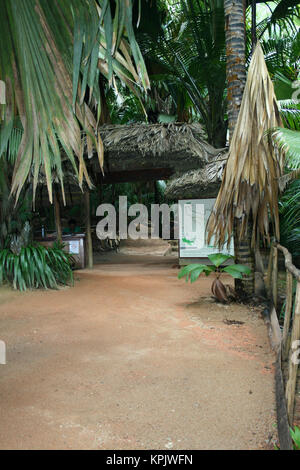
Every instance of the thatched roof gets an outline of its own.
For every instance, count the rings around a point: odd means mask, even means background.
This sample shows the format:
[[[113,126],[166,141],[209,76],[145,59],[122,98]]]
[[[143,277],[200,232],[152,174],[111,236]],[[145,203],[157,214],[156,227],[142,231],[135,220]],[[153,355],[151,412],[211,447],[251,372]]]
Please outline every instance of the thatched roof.
[[[204,194],[208,197],[216,195],[219,185],[220,164],[223,169],[225,149],[216,149],[206,142],[206,137],[200,124],[196,123],[189,124],[183,123],[171,123],[167,124],[142,124],[120,125],[104,125],[99,128],[104,148],[104,177],[102,177],[98,157],[94,153],[89,160],[86,148],[85,159],[91,179],[95,186],[100,183],[139,181],[147,181],[174,178],[167,187],[167,198],[172,199],[187,197],[199,197]],[[64,178],[65,184],[78,186],[78,182],[73,170],[69,168],[69,162],[66,158],[66,168],[64,168]],[[41,172],[39,182],[46,185],[45,177]],[[53,182],[60,182],[53,172]]]
[[[166,124],[141,124],[119,125],[105,125],[100,128],[100,134],[103,141],[104,149],[104,171],[109,172],[127,170],[149,169],[154,168],[171,168],[176,172],[181,172],[202,167],[216,157],[220,151],[214,148],[206,142],[205,134],[200,124],[196,123],[191,124],[181,123],[170,123]],[[94,172],[99,166],[95,154],[92,158]]]
[[[207,198],[216,197],[221,183],[223,170],[227,159],[227,155],[225,152],[221,152],[213,161],[207,164],[201,169],[189,171],[178,177],[173,179],[168,183],[165,194],[166,198],[170,200],[182,199]]]

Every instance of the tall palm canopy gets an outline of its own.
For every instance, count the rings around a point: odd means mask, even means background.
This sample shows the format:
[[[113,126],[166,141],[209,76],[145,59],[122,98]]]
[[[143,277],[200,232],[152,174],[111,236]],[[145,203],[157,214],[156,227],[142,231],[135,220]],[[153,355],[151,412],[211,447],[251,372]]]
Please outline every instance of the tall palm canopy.
[[[226,140],[225,103],[225,90],[226,76],[224,4],[223,0],[204,0],[200,2],[193,0],[181,0],[177,2],[178,10],[155,37],[148,34],[140,35],[141,47],[147,61],[148,69],[154,84],[160,82],[167,86],[173,100],[176,104],[176,112],[178,120],[183,121],[191,119],[187,110],[187,102],[201,120],[207,134],[208,141],[216,147],[224,147]]]
[[[21,143],[16,159],[12,187],[12,192],[19,196],[22,186],[30,174],[35,192],[40,172],[46,176],[50,200],[52,200],[52,181],[53,173],[63,188],[62,150],[71,162],[81,185],[84,179],[90,184],[83,157],[84,148],[82,136],[84,133],[88,155],[97,150],[100,166],[103,162],[103,148],[98,131],[98,124],[101,111],[101,96],[99,88],[99,75],[103,74],[112,86],[116,86],[116,76],[138,94],[138,87],[148,89],[149,83],[142,55],[135,39],[132,22],[132,0],[41,0],[0,0],[0,39],[2,46],[0,57],[0,78],[6,85],[6,99],[1,126],[0,155],[6,150],[14,128],[18,127],[23,131]]]
[[[208,241],[215,235],[216,244],[222,246],[226,241],[230,242],[233,232],[235,218],[240,220],[238,237],[242,239],[245,233],[249,217],[253,219],[252,246],[256,243],[257,230],[264,238],[269,239],[269,212],[274,223],[274,232],[277,239],[279,239],[278,190],[278,179],[283,173],[284,161],[282,152],[275,148],[270,137],[266,136],[266,132],[270,129],[281,125],[281,120],[272,82],[269,76],[260,44],[258,43],[256,47],[250,64],[241,106],[229,149],[229,154],[220,190],[215,205],[208,223]]]

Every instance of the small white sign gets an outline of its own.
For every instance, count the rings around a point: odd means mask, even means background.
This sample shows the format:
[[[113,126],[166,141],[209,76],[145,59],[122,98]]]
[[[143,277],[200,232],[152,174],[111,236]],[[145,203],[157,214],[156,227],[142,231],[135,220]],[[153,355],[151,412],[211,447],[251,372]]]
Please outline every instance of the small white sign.
[[[233,255],[234,251],[233,243],[232,241],[228,250],[225,246],[220,250],[213,245],[213,239],[210,245],[207,245],[205,241],[206,235],[206,225],[214,205],[215,199],[212,198],[208,199],[201,199],[179,200],[179,242],[180,258],[207,258],[208,255],[219,251]]]
[[[79,244],[79,240],[72,240],[70,241],[69,242],[69,253],[72,254],[79,254],[79,250],[80,246]]]

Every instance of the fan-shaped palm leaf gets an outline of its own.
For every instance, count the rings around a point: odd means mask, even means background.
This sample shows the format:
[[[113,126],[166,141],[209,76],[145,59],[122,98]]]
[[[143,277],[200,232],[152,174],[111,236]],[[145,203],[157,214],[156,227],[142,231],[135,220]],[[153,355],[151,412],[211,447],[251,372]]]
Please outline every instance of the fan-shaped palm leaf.
[[[109,0],[0,0],[1,13],[0,22],[0,41],[6,46],[1,49],[0,60],[0,78],[6,83],[6,100],[5,119],[1,126],[1,149],[5,148],[16,116],[20,117],[23,129],[23,135],[16,160],[12,188],[17,198],[28,175],[32,173],[34,191],[41,171],[46,177],[50,200],[52,200],[52,181],[51,176],[54,169],[63,187],[63,177],[61,148],[71,162],[81,185],[84,179],[91,184],[83,158],[82,130],[87,136],[89,154],[94,149],[98,153],[99,163],[103,164],[103,156],[99,142],[98,123],[101,110],[101,102],[99,88],[99,73],[103,74],[113,85],[115,74],[133,89],[136,83],[147,88],[149,84],[144,62],[139,48],[135,40],[132,24],[132,0],[117,0],[113,2]],[[115,8],[112,14],[111,3]]]
[[[284,150],[286,154],[285,163],[289,170],[295,170],[300,168],[300,131],[297,131],[284,128],[276,128],[272,133],[272,135],[277,144],[280,149]]]

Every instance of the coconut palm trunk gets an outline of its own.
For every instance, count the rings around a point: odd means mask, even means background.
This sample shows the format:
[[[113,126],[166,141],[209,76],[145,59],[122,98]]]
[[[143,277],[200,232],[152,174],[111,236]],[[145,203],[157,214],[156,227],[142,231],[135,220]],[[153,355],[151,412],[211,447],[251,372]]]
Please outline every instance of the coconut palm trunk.
[[[227,105],[228,109],[228,125],[230,138],[232,137],[233,131],[236,124],[241,103],[246,79],[245,62],[245,0],[224,0],[225,25],[226,41],[226,55],[227,59],[226,64],[227,94],[228,101]]]
[[[226,64],[227,94],[229,141],[232,138],[233,132],[238,116],[246,80],[245,59],[245,12],[246,4],[245,0],[224,0],[225,23],[226,45],[226,55],[227,59]],[[252,274],[245,279],[241,280],[235,279],[235,287],[240,295],[251,295],[254,291],[254,254],[251,248],[251,228],[249,223],[244,237],[242,241],[237,237],[238,227],[240,220],[236,218],[234,232],[234,242],[236,263],[243,264],[249,266]]]

